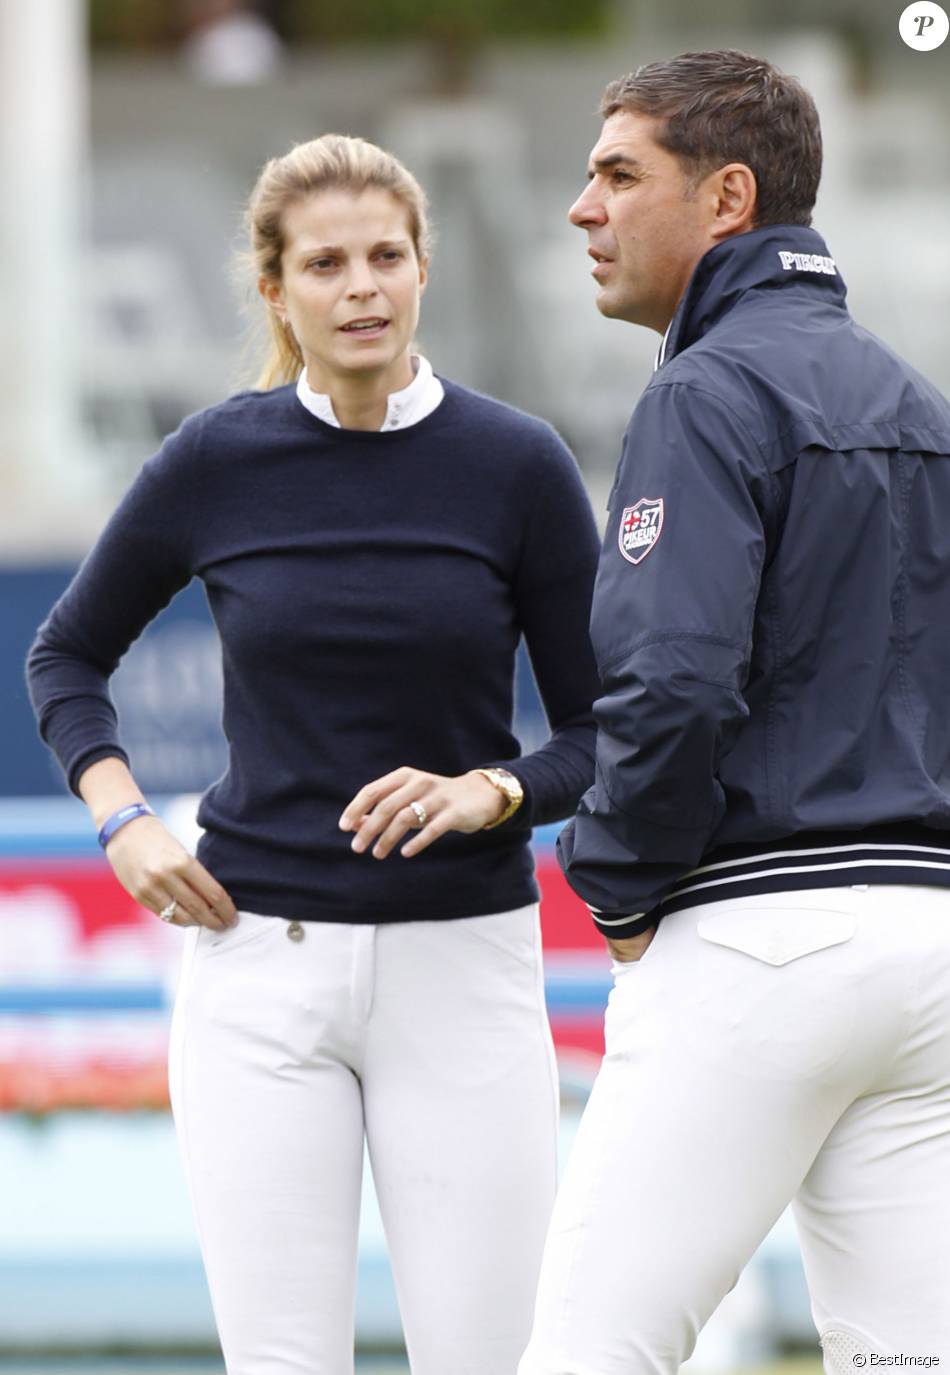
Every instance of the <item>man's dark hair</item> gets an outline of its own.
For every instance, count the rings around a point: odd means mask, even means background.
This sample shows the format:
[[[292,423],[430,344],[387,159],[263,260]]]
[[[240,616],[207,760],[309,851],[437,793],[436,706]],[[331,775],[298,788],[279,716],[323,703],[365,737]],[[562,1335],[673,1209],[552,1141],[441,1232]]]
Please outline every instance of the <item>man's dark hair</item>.
[[[795,78],[785,74],[767,62],[734,49],[683,54],[669,60],[645,65],[606,86],[599,111],[605,119],[619,111],[628,111],[659,119],[656,141],[679,159],[694,184],[715,169],[730,162],[744,162],[755,175],[757,191],[756,226],[780,223],[809,225],[821,174],[822,144],[818,114],[812,97]]]

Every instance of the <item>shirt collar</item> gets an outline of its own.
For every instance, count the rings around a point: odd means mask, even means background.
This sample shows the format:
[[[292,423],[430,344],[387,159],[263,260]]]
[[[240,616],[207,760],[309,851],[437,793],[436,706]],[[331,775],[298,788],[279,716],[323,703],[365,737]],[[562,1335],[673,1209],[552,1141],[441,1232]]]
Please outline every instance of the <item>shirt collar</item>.
[[[673,322],[671,320],[664,333],[658,350],[655,358],[653,370],[655,372],[661,367],[665,360],[668,341]]]
[[[381,428],[385,431],[406,428],[419,422],[436,409],[444,397],[444,390],[427,359],[420,355],[414,355],[415,377],[406,387],[389,395],[385,419]],[[340,428],[340,423],[335,414],[330,396],[313,391],[309,385],[305,368],[298,377],[297,396],[303,406],[319,419],[336,428]]]

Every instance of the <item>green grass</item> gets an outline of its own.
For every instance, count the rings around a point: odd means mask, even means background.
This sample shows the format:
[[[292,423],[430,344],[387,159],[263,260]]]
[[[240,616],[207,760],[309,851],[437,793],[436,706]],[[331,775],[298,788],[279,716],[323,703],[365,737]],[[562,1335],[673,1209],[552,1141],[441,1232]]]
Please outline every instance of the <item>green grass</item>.
[[[99,1361],[92,1357],[75,1361],[16,1360],[10,1365],[0,1356],[0,1367],[6,1375],[141,1375],[147,1371],[154,1375],[210,1375],[224,1375],[223,1367],[215,1361],[190,1363],[187,1359],[154,1364],[133,1359],[103,1359]],[[823,1375],[820,1359],[808,1356],[790,1358],[753,1370],[743,1370],[740,1375]],[[398,1360],[386,1361],[380,1358],[368,1357],[356,1363],[358,1375],[409,1375],[408,1367]]]
[[[747,1375],[822,1375],[823,1366],[820,1358],[808,1356],[784,1359],[780,1361],[747,1373]]]

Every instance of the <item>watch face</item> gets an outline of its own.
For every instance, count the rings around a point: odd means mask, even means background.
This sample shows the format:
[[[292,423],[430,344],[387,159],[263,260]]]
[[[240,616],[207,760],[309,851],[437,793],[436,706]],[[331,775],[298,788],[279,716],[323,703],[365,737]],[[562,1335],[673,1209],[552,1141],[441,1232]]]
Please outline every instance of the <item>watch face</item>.
[[[496,766],[482,768],[478,771],[485,775],[504,796],[508,801],[501,815],[494,821],[487,824],[484,829],[489,830],[505,821],[517,811],[524,799],[524,791],[519,779],[507,770]]]
[[[508,795],[511,801],[519,801],[523,795],[523,789],[520,781],[515,776],[505,769],[498,769],[495,771],[499,781]]]

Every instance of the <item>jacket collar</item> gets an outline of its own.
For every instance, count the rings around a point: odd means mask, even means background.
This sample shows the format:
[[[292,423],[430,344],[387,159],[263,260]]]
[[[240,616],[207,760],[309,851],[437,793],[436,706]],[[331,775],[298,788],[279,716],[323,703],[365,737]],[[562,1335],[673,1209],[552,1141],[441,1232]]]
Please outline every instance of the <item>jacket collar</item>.
[[[664,336],[656,360],[655,369],[660,367],[699,339],[729,311],[746,292],[752,288],[798,286],[821,293],[843,307],[846,295],[846,287],[822,237],[810,228],[794,225],[771,225],[726,239],[708,251],[697,265]]]

